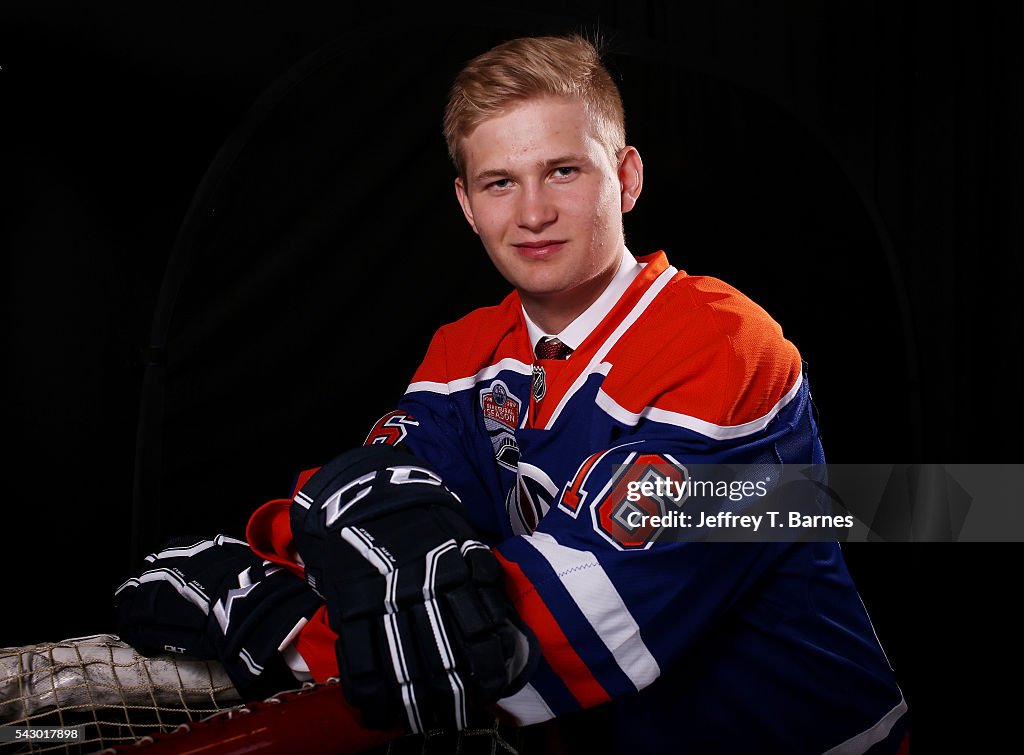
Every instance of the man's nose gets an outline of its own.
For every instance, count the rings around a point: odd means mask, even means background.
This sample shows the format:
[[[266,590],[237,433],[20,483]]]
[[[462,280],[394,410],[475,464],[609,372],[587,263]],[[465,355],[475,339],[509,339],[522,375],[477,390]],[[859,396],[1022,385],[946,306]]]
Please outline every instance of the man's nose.
[[[558,214],[554,199],[543,185],[542,186],[526,187],[520,195],[518,211],[518,223],[520,227],[535,232],[539,232],[557,220]]]

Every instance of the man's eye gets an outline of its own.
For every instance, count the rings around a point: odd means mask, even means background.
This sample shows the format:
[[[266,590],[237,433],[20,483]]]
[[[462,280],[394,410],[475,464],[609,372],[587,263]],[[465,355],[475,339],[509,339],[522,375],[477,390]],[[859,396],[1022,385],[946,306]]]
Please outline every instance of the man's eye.
[[[507,179],[499,179],[492,182],[488,184],[488,188],[499,189],[505,189],[511,186],[511,180],[506,178]]]
[[[566,166],[561,166],[554,169],[553,173],[556,177],[561,178],[570,177],[579,171],[576,167]]]

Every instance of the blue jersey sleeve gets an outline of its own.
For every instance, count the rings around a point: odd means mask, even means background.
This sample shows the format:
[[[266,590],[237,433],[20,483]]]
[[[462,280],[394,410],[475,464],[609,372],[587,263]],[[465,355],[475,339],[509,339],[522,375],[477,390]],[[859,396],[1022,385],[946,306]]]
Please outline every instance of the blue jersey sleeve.
[[[558,499],[533,533],[504,540],[498,548],[517,607],[537,635],[544,657],[529,687],[504,703],[523,722],[533,722],[614,701],[642,717],[650,702],[663,705],[668,688],[675,702],[666,712],[699,739],[699,732],[733,732],[735,747],[768,752],[767,742],[792,752],[822,752],[848,740],[864,748],[891,735],[906,706],[835,542],[708,542],[700,537],[675,539],[662,527],[640,524],[643,514],[662,515],[687,508],[670,496],[629,496],[643,480],[684,481],[688,473],[716,464],[746,471],[748,483],[781,464],[810,464],[824,461],[805,383],[790,402],[762,429],[714,438],[657,421],[644,421],[622,444],[590,454],[563,485]],[[814,486],[806,486],[807,501],[792,503],[803,509],[819,506]],[[748,501],[726,500],[727,506],[703,508],[741,513]]]
[[[431,464],[466,505],[471,521],[495,549],[506,571],[508,590],[522,616],[538,638],[542,654],[530,683],[500,706],[520,724],[532,724],[605,704],[640,720],[666,705],[663,716],[676,722],[671,729],[652,725],[651,732],[669,732],[686,725],[692,742],[715,739],[705,750],[822,752],[846,742],[855,753],[898,734],[906,705],[835,542],[712,542],[674,539],[661,528],[647,524],[634,526],[636,515],[686,510],[666,497],[629,500],[630,484],[657,477],[681,479],[693,470],[719,464],[745,470],[748,482],[781,464],[822,464],[824,460],[804,379],[770,419],[757,425],[701,431],[648,416],[618,429],[618,442],[561,464],[561,479],[553,472],[554,498],[532,532],[511,537],[505,521],[509,482],[495,462],[494,448],[474,425],[476,393],[451,384],[418,384],[372,430],[366,442],[400,443]],[[674,746],[649,732],[648,741]],[[740,513],[747,499],[728,509]]]

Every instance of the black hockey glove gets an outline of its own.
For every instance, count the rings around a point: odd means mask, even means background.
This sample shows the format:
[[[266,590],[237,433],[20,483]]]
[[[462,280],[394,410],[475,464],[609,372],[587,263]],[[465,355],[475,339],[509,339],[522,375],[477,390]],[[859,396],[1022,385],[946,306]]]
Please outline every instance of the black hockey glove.
[[[367,727],[382,728],[406,724],[414,733],[436,726],[466,728],[474,705],[486,705],[523,687],[537,657],[535,638],[519,618],[505,592],[503,571],[489,548],[479,542],[465,518],[462,504],[423,460],[387,445],[370,445],[344,453],[321,468],[295,496],[290,512],[293,541],[304,564],[308,582],[326,599],[330,626],[340,635],[336,645],[345,696],[363,712]]]
[[[244,541],[220,535],[211,540],[192,541],[147,556],[148,568],[122,584],[115,592],[117,633],[143,655],[156,655],[170,652],[220,661],[244,700],[262,699],[276,692],[298,686],[280,651],[323,602],[300,577],[257,556]]]

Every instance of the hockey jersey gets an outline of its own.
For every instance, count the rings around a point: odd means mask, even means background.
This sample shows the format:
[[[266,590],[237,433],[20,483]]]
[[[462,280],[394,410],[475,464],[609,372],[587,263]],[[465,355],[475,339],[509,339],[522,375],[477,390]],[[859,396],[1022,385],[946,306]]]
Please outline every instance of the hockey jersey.
[[[431,464],[467,507],[467,515],[506,569],[510,596],[539,641],[542,657],[529,684],[499,707],[523,726],[601,706],[620,751],[769,752],[893,752],[904,728],[906,705],[835,542],[678,542],[629,513],[665,513],[671,501],[628,497],[629,484],[694,465],[820,464],[824,462],[799,353],[767,312],[720,280],[679,272],[661,252],[637,259],[624,258],[616,287],[584,314],[585,330],[568,360],[534,360],[528,319],[515,291],[496,307],[480,309],[438,331],[397,408],[379,420],[365,442],[402,444]],[[269,537],[250,525],[250,540]]]

